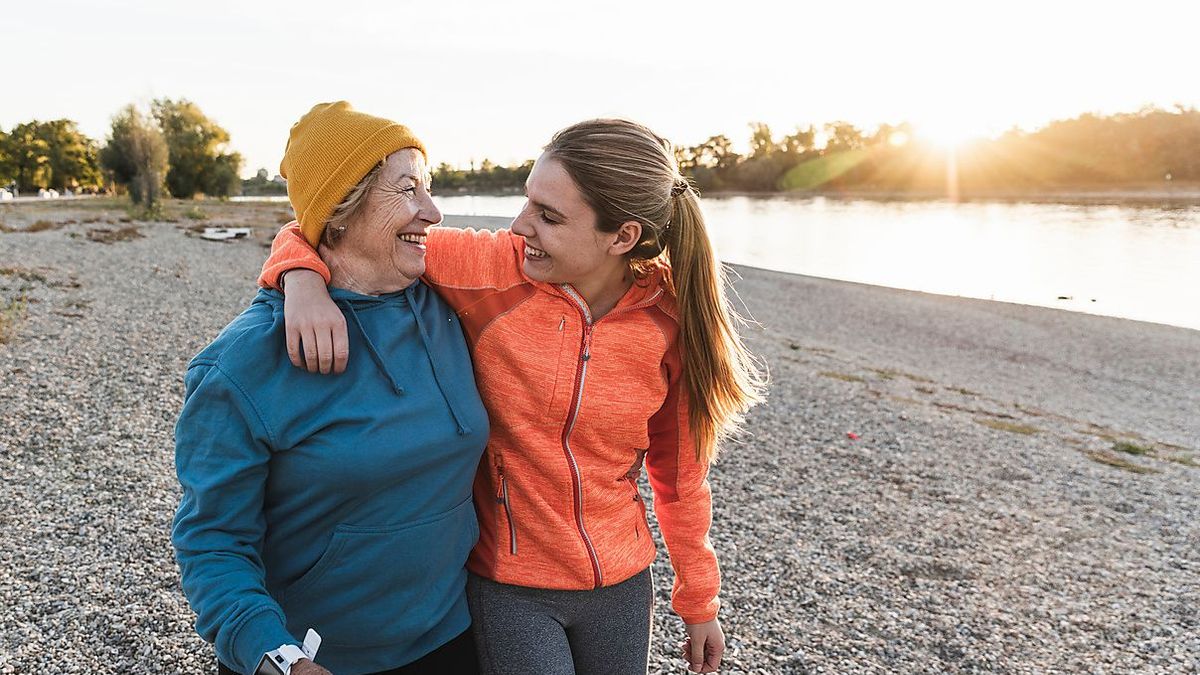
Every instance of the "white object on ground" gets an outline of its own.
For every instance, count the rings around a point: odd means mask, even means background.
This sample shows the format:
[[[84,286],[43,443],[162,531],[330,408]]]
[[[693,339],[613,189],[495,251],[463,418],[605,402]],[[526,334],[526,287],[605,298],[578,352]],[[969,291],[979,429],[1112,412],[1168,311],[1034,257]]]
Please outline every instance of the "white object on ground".
[[[221,241],[247,237],[251,233],[251,228],[224,228],[210,227],[205,229],[200,236],[205,239],[217,241]]]

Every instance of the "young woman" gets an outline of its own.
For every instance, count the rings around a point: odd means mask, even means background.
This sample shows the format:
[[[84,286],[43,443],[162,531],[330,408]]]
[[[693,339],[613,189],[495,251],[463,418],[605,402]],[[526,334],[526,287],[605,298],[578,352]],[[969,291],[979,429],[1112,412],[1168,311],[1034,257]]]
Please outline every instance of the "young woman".
[[[635,481],[645,464],[654,494],[654,506],[676,576],[671,600],[689,635],[682,654],[694,672],[714,672],[725,647],[718,617],[719,570],[708,536],[712,502],[706,474],[722,437],[737,428],[744,412],[763,397],[763,379],[739,337],[695,193],[679,173],[669,143],[641,125],[621,120],[592,120],[559,131],[536,162],[526,185],[528,201],[509,229],[494,232],[438,228],[430,229],[425,279],[457,312],[471,347],[478,386],[492,423],[488,448],[474,485],[481,535],[469,561],[469,598],[484,673],[641,673],[646,671],[653,599],[649,567],[656,555]],[[278,236],[260,282],[275,287],[286,270],[289,351],[294,364],[336,373],[347,363],[344,321],[324,290],[329,274],[293,223]]]

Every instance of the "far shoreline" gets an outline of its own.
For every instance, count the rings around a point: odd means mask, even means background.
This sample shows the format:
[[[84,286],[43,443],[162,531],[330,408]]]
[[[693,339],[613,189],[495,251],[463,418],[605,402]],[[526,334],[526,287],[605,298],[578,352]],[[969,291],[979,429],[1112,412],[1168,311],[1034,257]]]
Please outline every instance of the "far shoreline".
[[[716,190],[702,192],[703,198],[718,199],[741,197],[764,199],[811,199],[820,197],[828,199],[891,202],[917,202],[940,201],[964,203],[1055,203],[1089,205],[1094,204],[1145,204],[1200,205],[1200,184],[1186,184],[1175,186],[1133,186],[1117,188],[1084,187],[1048,190],[1026,190],[960,191],[956,197],[944,191],[890,190],[863,188],[775,191]],[[435,192],[438,196],[459,197],[493,197],[522,196],[520,189],[502,190],[463,190]]]
[[[703,197],[709,199],[724,199],[735,198],[805,200],[820,198],[843,201],[981,203],[1022,203],[1084,205],[1200,206],[1200,184],[1175,186],[1141,186],[1118,188],[1079,188],[1048,190],[1034,190],[960,191],[956,196],[943,191],[891,190],[856,188],[817,190],[765,191],[717,190],[702,192]],[[31,194],[0,202],[0,206],[21,204],[62,202],[115,197],[112,193],[44,198]],[[502,190],[473,190],[435,191],[436,196],[453,197],[522,197],[521,190],[513,188]],[[201,203],[218,201],[275,203],[286,202],[287,194],[269,194],[237,195],[226,198],[211,198],[199,196],[193,201]]]
[[[912,202],[943,201],[963,203],[985,203],[989,202],[1012,203],[1113,204],[1161,204],[1165,202],[1177,205],[1200,204],[1200,185],[1174,188],[1071,189],[1067,190],[962,192],[954,197],[943,191],[896,191],[865,189],[855,189],[812,191],[780,191],[760,192],[738,191],[714,191],[704,193],[703,197],[720,199],[734,197],[808,199],[820,197],[828,199],[891,202]]]
[[[199,200],[170,200],[161,216],[153,221],[142,221],[131,216],[128,205],[116,200],[81,196],[72,198],[20,200],[0,202],[0,236],[11,236],[3,233],[18,233],[32,227],[33,231],[55,230],[77,224],[91,224],[133,227],[140,223],[155,222],[172,225],[193,234],[209,226],[228,227],[251,227],[256,233],[255,238],[268,247],[276,228],[294,219],[286,202]],[[821,276],[788,269],[748,264],[744,262],[729,262],[730,267],[793,276],[812,281],[821,281],[921,294],[953,301],[958,300],[998,303],[1014,307],[1065,312],[1072,314],[1123,320],[1186,331],[1200,331],[1200,327],[1092,311],[1079,307],[1057,306],[1050,301],[1034,303],[1010,299],[959,295],[830,276]],[[511,218],[502,216],[456,214],[451,211],[445,214],[445,225],[494,230],[510,226]]]
[[[1200,328],[1094,312],[1090,312],[1078,309],[970,296],[940,293],[924,290],[885,285],[832,277],[826,277],[741,263],[730,263],[726,266],[736,269],[746,269],[769,274],[781,274],[799,278],[811,283],[849,284],[866,289],[884,289],[897,292],[917,294],[937,299],[947,299],[972,303],[996,303],[1012,307],[1012,312],[1039,311],[1065,312],[1075,315],[1081,315],[1150,325],[1171,329],[1200,332]],[[508,227],[511,219],[499,216],[466,215],[460,214],[445,214],[445,226],[496,230]]]

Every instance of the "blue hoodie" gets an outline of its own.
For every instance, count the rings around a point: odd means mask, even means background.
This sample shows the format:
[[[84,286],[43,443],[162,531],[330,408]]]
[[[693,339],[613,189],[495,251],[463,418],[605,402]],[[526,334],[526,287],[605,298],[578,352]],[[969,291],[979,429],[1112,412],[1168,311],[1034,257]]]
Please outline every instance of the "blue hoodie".
[[[338,675],[353,675],[398,667],[420,658],[469,628],[464,564],[479,534],[470,489],[489,432],[486,414],[476,390],[470,359],[456,314],[420,281],[403,291],[377,297],[330,289],[346,317],[352,357],[344,374],[333,378],[294,368],[286,353],[282,294],[267,289],[188,365],[184,406],[176,427],[176,466],[183,493],[172,531],[184,592],[197,615],[197,630],[226,665],[250,675],[264,651],[300,642],[310,626],[324,637],[316,661]]]

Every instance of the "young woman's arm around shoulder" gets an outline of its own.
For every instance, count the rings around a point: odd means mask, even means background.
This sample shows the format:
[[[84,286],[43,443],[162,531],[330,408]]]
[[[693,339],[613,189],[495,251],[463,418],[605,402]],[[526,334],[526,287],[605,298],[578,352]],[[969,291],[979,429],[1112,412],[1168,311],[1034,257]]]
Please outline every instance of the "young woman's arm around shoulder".
[[[283,227],[274,239],[270,256],[264,264],[258,282],[260,286],[283,290],[286,276],[285,313],[287,348],[293,366],[324,374],[344,372],[349,356],[347,329],[343,313],[330,298],[327,285],[330,281],[330,270],[302,233],[299,224],[294,222]],[[435,227],[428,232],[425,278],[436,290],[439,286],[458,287],[465,286],[480,287],[512,280],[506,278],[518,276],[511,233],[481,230]]]

